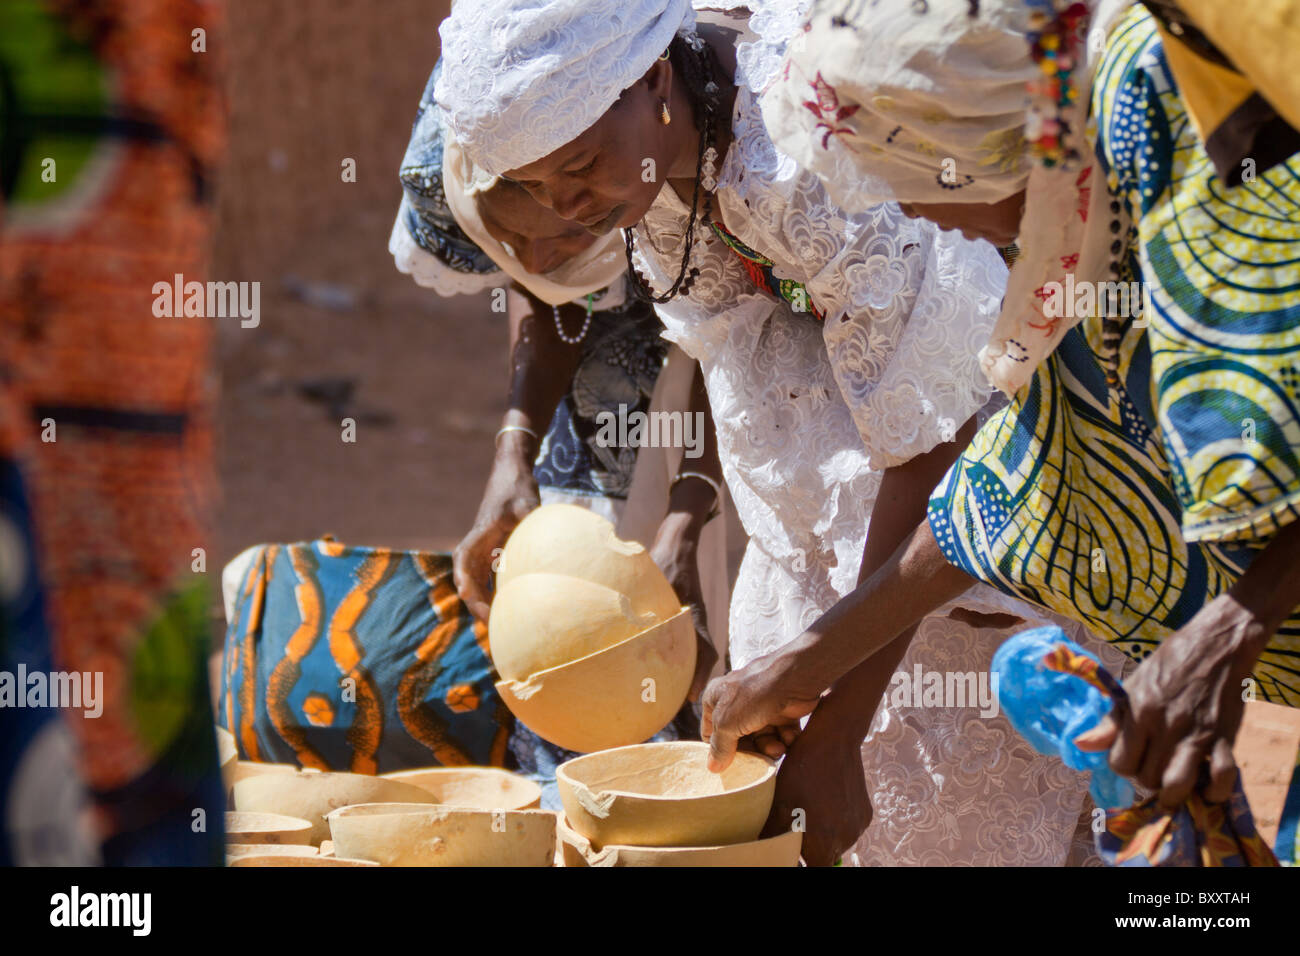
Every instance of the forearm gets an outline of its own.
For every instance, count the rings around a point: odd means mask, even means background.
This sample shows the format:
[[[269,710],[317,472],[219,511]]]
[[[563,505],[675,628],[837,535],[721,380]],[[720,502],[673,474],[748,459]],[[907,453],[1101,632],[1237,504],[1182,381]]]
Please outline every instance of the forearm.
[[[503,423],[530,428],[540,436],[549,425],[558,404],[570,387],[581,356],[581,346],[563,342],[556,331],[552,308],[517,285],[512,285],[507,295],[508,312],[510,323],[510,352],[509,407]],[[577,307],[561,306],[562,310],[577,311]]]
[[[860,586],[882,567],[919,524],[925,523],[930,491],[940,480],[974,434],[975,424],[972,418],[957,434],[954,441],[946,443],[900,466],[885,470],[873,510],[858,580]],[[818,709],[814,719],[832,715],[844,732],[859,739],[866,735],[876,709],[909,645],[915,630],[914,624],[885,644],[837,681]],[[922,617],[945,602],[940,601],[923,612]]]
[[[502,424],[512,429],[499,436],[497,444],[497,465],[531,470],[532,459],[538,452],[541,440],[561,399],[571,386],[581,354],[580,347],[561,341],[555,328],[552,308],[517,285],[512,285],[506,296],[510,329],[510,353],[508,405]]]
[[[667,512],[664,522],[665,530],[696,539],[707,522],[721,505],[719,490],[723,487],[722,471],[718,454],[716,433],[700,366],[695,362],[688,411],[691,422],[699,426],[693,429],[698,438],[696,458],[684,453],[679,465],[677,475],[670,488]],[[710,481],[693,478],[692,474],[706,476]]]
[[[1241,636],[1244,654],[1249,654],[1252,666],[1273,635],[1300,605],[1300,521],[1295,521],[1281,530],[1227,593],[1238,606],[1241,617]]]

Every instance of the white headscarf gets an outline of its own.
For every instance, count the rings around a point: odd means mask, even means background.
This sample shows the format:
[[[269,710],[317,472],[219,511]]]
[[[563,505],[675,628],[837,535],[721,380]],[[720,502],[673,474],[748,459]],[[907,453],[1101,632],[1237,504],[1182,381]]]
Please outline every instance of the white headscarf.
[[[777,145],[803,166],[818,173],[836,199],[851,212],[887,200],[922,203],[997,202],[1025,189],[1026,202],[1019,235],[1020,259],[1012,266],[1002,312],[980,362],[993,385],[1009,395],[1023,387],[1078,319],[1047,319],[1043,307],[1045,285],[1072,273],[1077,281],[1107,281],[1110,245],[1108,192],[1084,136],[1092,77],[1109,28],[1133,0],[1085,0],[1087,40],[1076,51],[1085,61],[1072,67],[1077,99],[1063,113],[1080,156],[1076,165],[1048,167],[1030,158],[1025,139],[1026,123],[1052,118],[1030,94],[1028,84],[1042,75],[1025,36],[1034,4],[1021,0],[926,0],[881,0],[844,18],[843,3],[817,3],[806,30],[792,42],[783,74],[763,98],[764,118]]]
[[[537,161],[573,140],[591,127],[667,48],[676,33],[693,28],[694,14],[689,0],[474,0],[457,3],[440,28],[443,69],[434,94],[450,131],[476,165],[493,175]]]

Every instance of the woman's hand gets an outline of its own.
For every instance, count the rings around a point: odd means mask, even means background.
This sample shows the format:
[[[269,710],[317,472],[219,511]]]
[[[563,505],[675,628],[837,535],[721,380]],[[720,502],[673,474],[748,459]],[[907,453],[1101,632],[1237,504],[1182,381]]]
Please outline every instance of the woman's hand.
[[[1237,775],[1232,749],[1244,710],[1243,688],[1269,635],[1232,595],[1225,594],[1207,604],[1187,625],[1161,643],[1125,683],[1130,707],[1117,708],[1093,729],[1075,739],[1082,751],[1111,750],[1109,764],[1118,774],[1137,779],[1146,789],[1158,790],[1161,806],[1176,809],[1194,791],[1204,760],[1210,760],[1210,783],[1204,795],[1213,803],[1229,799]]]
[[[1135,778],[1149,789],[1159,788],[1159,801],[1166,809],[1180,806],[1192,792],[1208,757],[1210,781],[1204,796],[1213,803],[1229,799],[1237,776],[1232,748],[1243,715],[1247,683],[1266,644],[1300,604],[1300,521],[1294,521],[1279,532],[1228,592],[1207,603],[1185,626],[1163,641],[1125,683],[1130,706],[1116,709],[1092,730],[1075,739],[1081,750],[1094,751],[1110,749],[1110,766],[1119,774]]]
[[[779,757],[793,743],[798,734],[798,721],[817,707],[823,688],[808,686],[791,665],[796,657],[780,652],[755,659],[745,667],[731,672],[710,682],[702,695],[702,738],[710,744],[709,769],[720,773],[730,765],[743,738],[753,737],[756,748],[770,757]]]
[[[473,615],[485,623],[488,619],[495,563],[508,536],[525,516],[541,504],[537,485],[532,473],[530,449],[534,451],[535,440],[525,432],[512,431],[501,434],[496,458],[473,527],[455,549],[453,555],[453,576],[457,591]]]

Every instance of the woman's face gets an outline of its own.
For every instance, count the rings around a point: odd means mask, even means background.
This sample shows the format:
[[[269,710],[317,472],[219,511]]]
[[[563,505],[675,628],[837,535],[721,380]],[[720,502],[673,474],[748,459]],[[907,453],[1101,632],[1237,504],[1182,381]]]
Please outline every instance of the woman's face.
[[[474,197],[476,208],[489,235],[508,247],[526,271],[536,275],[547,273],[580,254],[596,242],[596,237],[578,225],[563,219],[536,201],[526,192],[512,183],[499,182],[491,189]]]
[[[1024,209],[1025,195],[1023,190],[997,203],[900,203],[901,210],[911,218],[921,217],[928,219],[946,230],[957,229],[968,239],[984,239],[1001,248],[1016,242]]]
[[[640,221],[653,202],[668,175],[671,163],[683,146],[683,137],[694,132],[688,109],[674,105],[671,125],[663,125],[660,118],[660,102],[670,100],[671,69],[666,61],[657,61],[596,123],[577,138],[536,162],[507,171],[506,177],[522,186],[532,197],[564,219],[574,221],[594,235],[603,235],[614,229],[631,226]]]

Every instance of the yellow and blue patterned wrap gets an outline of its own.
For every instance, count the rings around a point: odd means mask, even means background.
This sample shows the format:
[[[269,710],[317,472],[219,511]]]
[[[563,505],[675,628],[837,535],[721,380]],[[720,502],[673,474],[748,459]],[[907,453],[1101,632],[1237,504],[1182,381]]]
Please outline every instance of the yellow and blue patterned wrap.
[[[450,555],[357,547],[321,540],[294,544],[260,546],[239,587],[236,611],[229,623],[223,659],[219,722],[234,734],[242,759],[293,763],[305,767],[370,774],[431,765],[504,765],[511,719],[495,689],[485,628],[471,617],[454,588]]]
[[[988,422],[939,485],[930,500],[929,523],[948,560],[980,580],[1072,618],[1140,660],[1240,577],[1281,526],[1296,518],[1300,507],[1300,155],[1258,173],[1254,179],[1229,189],[1219,178],[1184,109],[1150,14],[1136,6],[1113,31],[1092,92],[1097,154],[1114,200],[1126,205],[1136,229],[1115,239],[1123,263],[1118,280],[1142,280],[1146,309],[1122,322],[1117,346],[1103,335],[1103,319],[1090,317],[1074,328],[1005,410]],[[1260,699],[1300,706],[1300,614],[1293,614],[1273,636],[1254,673]],[[1278,842],[1279,857],[1294,860],[1300,788],[1298,768]],[[1106,365],[1117,358],[1120,382],[1108,388]]]

